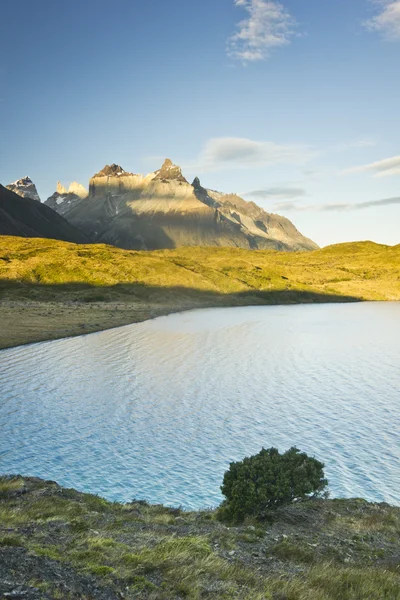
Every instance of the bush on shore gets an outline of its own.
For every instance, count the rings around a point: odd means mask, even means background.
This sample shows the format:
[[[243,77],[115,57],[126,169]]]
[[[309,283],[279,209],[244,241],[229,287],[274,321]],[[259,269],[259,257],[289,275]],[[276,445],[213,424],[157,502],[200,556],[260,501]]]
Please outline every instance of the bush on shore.
[[[328,483],[324,476],[324,464],[293,447],[281,455],[276,448],[262,449],[258,454],[230,464],[229,470],[225,473],[221,490],[226,499],[222,504],[218,512],[219,519],[240,522],[246,517],[262,518],[267,511],[292,502],[297,499],[322,496]]]

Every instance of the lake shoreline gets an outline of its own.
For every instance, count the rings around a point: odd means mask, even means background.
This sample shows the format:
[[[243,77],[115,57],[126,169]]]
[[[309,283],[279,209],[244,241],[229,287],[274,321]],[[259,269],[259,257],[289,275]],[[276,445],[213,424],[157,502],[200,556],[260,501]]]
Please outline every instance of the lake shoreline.
[[[177,297],[176,303],[172,303],[170,298],[164,303],[148,303],[116,300],[104,302],[90,302],[44,300],[40,301],[4,299],[0,301],[0,312],[2,319],[2,326],[0,332],[0,350],[41,342],[68,338],[112,329],[182,312],[210,308],[228,308],[252,306],[282,306],[308,304],[364,302],[361,300],[335,296],[330,299],[328,295],[295,302],[292,298],[269,301],[254,297],[245,298],[232,295],[225,298],[206,298],[189,300]]]
[[[386,597],[395,599],[400,593],[400,577],[397,566],[399,544],[395,534],[400,524],[400,508],[381,503],[369,503],[361,499],[308,500],[274,510],[265,521],[250,520],[235,526],[218,522],[215,510],[190,512],[134,500],[127,504],[113,503],[93,495],[62,487],[54,482],[33,477],[0,476],[0,597],[43,598],[95,598],[99,600],[194,598],[202,597],[247,599],[252,598],[303,598],[306,590],[309,600],[321,599],[321,589],[325,590],[324,598],[331,600]]]
[[[80,245],[43,239],[0,236],[0,312],[2,324],[0,332],[0,349],[37,342],[70,337],[109,329],[192,309],[244,306],[369,301],[400,301],[400,246],[388,247],[368,242],[341,244],[310,252],[261,251],[219,247],[201,248],[183,247],[172,250],[148,251],[128,251],[105,245]]]

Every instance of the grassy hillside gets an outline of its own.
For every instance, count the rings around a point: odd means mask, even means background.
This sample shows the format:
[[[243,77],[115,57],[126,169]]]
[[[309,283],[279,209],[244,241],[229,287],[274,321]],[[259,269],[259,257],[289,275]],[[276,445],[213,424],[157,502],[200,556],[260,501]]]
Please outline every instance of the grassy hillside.
[[[214,511],[188,512],[134,501],[125,505],[110,503],[98,497],[61,488],[57,484],[36,479],[0,477],[0,597],[39,599],[113,600],[118,598],[152,600],[199,600],[203,598],[231,600],[397,600],[400,596],[399,551],[400,509],[383,504],[370,504],[362,500],[324,500],[299,503],[277,510],[263,522],[248,521],[239,527],[228,527],[217,521]]]
[[[177,287],[220,294],[234,294],[246,292],[305,291],[320,294],[346,295],[365,300],[400,300],[400,246],[389,247],[368,242],[362,242],[336,245],[312,252],[288,253],[273,251],[252,251],[228,248],[192,248],[147,252],[127,251],[104,245],[78,245],[50,240],[17,238],[4,236],[0,238],[0,278],[3,290],[13,283],[24,283],[32,285],[86,284],[98,288],[108,288],[115,286],[143,285],[163,289]]]
[[[232,248],[185,248],[148,252],[128,251],[105,245],[80,245],[50,240],[0,236],[0,296],[3,318],[8,324],[0,333],[0,347],[94,331],[141,320],[175,311],[210,306],[225,306],[366,300],[400,300],[400,246],[389,247],[368,242],[341,244],[310,252],[288,253],[273,251],[254,251]]]

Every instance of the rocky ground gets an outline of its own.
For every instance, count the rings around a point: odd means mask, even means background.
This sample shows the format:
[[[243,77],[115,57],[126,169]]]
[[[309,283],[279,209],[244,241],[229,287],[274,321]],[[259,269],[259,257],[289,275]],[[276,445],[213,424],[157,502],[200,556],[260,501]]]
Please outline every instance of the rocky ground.
[[[399,600],[400,593],[400,508],[358,500],[316,500],[298,503],[271,513],[264,522],[248,521],[238,527],[220,523],[215,511],[189,512],[135,501],[125,505],[110,503],[98,497],[62,488],[55,483],[32,478],[2,477],[0,481],[0,598],[48,599],[147,599],[173,600],[206,598],[256,600]]]

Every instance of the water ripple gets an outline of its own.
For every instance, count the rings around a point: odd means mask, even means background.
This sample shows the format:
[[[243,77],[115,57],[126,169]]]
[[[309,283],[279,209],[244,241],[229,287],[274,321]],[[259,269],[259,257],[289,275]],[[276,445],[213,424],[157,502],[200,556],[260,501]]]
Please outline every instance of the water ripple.
[[[228,463],[273,445],[283,450],[294,444],[324,461],[332,493],[341,496],[361,496],[371,500],[400,504],[400,414],[399,335],[400,303],[277,307],[256,307],[194,311],[82,337],[0,351],[0,472],[18,472],[57,480],[63,484],[99,494],[113,500],[127,501],[134,497],[192,508],[215,505],[221,501],[219,487]]]

